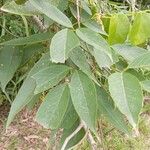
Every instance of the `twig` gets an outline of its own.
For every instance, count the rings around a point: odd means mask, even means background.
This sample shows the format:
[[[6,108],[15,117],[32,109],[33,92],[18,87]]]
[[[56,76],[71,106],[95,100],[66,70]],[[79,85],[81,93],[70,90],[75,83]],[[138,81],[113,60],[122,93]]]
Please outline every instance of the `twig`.
[[[3,26],[1,33],[1,37],[5,35],[5,29],[4,29],[6,25],[6,20],[4,16],[3,17],[3,22],[2,26]]]
[[[29,37],[29,31],[28,24],[27,20],[25,16],[21,15],[21,17],[25,26],[25,28],[26,36]]]
[[[131,4],[132,12],[135,12],[136,7],[135,6],[136,4],[136,0],[131,0]]]
[[[85,131],[89,130],[87,134],[87,136],[91,145],[92,150],[97,150],[97,146],[96,142],[93,137],[90,131],[87,127],[85,123],[82,121],[84,126],[83,127]]]
[[[77,18],[78,26],[80,29],[80,11],[79,4],[80,0],[76,0],[77,12]]]
[[[0,28],[1,27],[7,32],[11,35],[17,38],[20,36],[15,35],[9,31],[6,27],[2,27],[4,26],[0,24]]]
[[[97,145],[90,131],[88,133],[88,138],[90,142],[92,149],[93,150],[97,150]]]
[[[43,32],[47,30],[47,29],[43,24],[41,20],[40,21],[39,17],[35,16],[32,16],[32,20],[34,24],[35,23],[41,32]]]
[[[84,124],[81,122],[80,124],[72,134],[67,137],[61,149],[61,150],[65,150],[66,147],[69,141],[84,127]]]
[[[12,101],[9,96],[5,90],[3,90],[3,92],[10,103],[11,105],[12,103]]]
[[[130,5],[131,5],[131,2],[128,0],[124,0]]]

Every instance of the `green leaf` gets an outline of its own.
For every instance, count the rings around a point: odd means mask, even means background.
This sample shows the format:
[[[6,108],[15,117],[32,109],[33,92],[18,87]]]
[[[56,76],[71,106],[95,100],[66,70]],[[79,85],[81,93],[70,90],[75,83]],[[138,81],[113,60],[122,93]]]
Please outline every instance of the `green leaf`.
[[[128,17],[124,14],[117,14],[113,15],[110,19],[109,32],[108,40],[111,45],[114,44],[118,43],[122,43],[125,42],[126,38],[127,40],[127,36],[130,28],[130,25]]]
[[[79,40],[77,36],[76,36],[72,30],[66,29],[64,29],[56,33],[52,39],[50,47],[50,54],[53,62],[58,63],[58,62],[62,63],[66,62],[65,61],[68,57],[70,51],[74,48],[80,45]]]
[[[97,63],[101,69],[103,67],[108,67],[109,68],[113,63],[110,57],[108,56],[110,55],[106,55],[108,54],[104,51],[100,49],[94,48],[94,50],[93,54]]]
[[[27,62],[29,62],[27,61],[34,58],[32,57],[35,57],[40,54],[46,49],[48,48],[44,47],[44,45],[40,43],[38,43],[36,44],[28,45],[24,47],[23,48],[23,52],[22,65],[23,65]]]
[[[126,116],[130,123],[133,127],[133,128],[137,128],[138,122],[138,117],[141,110],[142,106],[143,97],[141,87],[139,82],[137,78],[134,76],[128,73],[122,72],[124,73],[115,73],[109,76],[108,80],[109,86],[109,90],[114,101],[116,106],[117,106],[122,113]]]
[[[39,71],[44,69],[45,68],[50,67],[48,66],[52,65],[52,61],[51,63],[49,53],[45,53],[33,67],[30,72],[29,71],[28,77],[30,77],[39,72]]]
[[[129,132],[130,132],[124,117],[121,113],[117,108],[115,108],[113,101],[109,94],[102,88],[97,86],[98,108],[102,115],[103,114],[106,118],[111,123],[117,128],[125,133],[129,134]]]
[[[30,110],[32,110],[37,103],[38,102],[40,101],[41,94],[36,94],[38,95],[35,95],[31,98],[29,103],[27,104],[27,108]]]
[[[130,45],[126,44],[115,44],[117,45],[113,45],[112,48],[120,55],[125,59],[130,62],[131,61],[132,61],[139,56],[147,52],[147,50],[146,49],[135,46]]]
[[[67,0],[59,0],[59,2],[58,7],[60,11],[64,12],[68,7],[68,5],[69,1]]]
[[[144,43],[149,37],[150,39],[150,14],[145,12],[140,12],[136,14],[134,22],[129,35],[129,39],[134,45],[138,45]]]
[[[94,83],[83,73],[80,71],[75,71],[75,72],[72,76],[71,81],[69,85],[70,90],[73,103],[74,106],[76,111],[81,119],[82,120],[84,121],[91,130],[95,132],[96,131],[95,127],[96,127],[97,107],[97,102],[96,91]]]
[[[45,33],[35,34],[28,37],[22,37],[15,39],[9,40],[11,41],[6,41],[2,43],[0,43],[0,45],[20,45],[33,44],[46,41],[50,40],[50,38],[51,38],[53,34],[48,32],[49,33]]]
[[[15,3],[19,5],[25,4],[27,0],[15,0]]]
[[[142,86],[145,91],[150,92],[150,80],[147,80],[140,82]]]
[[[74,64],[78,66],[81,71],[82,71],[90,78],[96,83],[98,84],[98,83],[95,78],[95,77],[92,72],[89,64],[88,63],[87,58],[86,60],[86,56],[83,50],[79,47],[78,47],[74,49],[73,49],[70,54],[70,58],[73,62]]]
[[[23,83],[23,84],[20,89],[15,99],[12,104],[8,118],[6,127],[10,126],[9,125],[12,121],[17,113],[34,98],[35,94],[34,96],[34,92],[36,85],[35,80],[32,79],[31,76],[32,75],[39,71],[42,68],[48,67],[51,63],[50,60],[49,55],[47,52],[45,55],[41,57],[41,58],[34,66],[29,73],[27,77]]]
[[[107,34],[103,29],[102,31],[102,26],[101,26],[94,20],[89,19],[81,24],[85,25],[84,26],[94,31],[95,32],[102,34],[107,36]]]
[[[81,8],[82,8],[90,15],[92,15],[91,9],[89,8],[88,4],[89,3],[84,1],[84,0],[82,1],[81,2]]]
[[[71,28],[73,27],[71,22],[68,17],[64,14],[56,7],[52,5],[47,1],[35,0],[29,0],[33,6],[39,10],[40,12],[44,14],[51,19],[62,25],[66,27]]]
[[[11,106],[11,107],[8,118],[6,126],[7,129],[8,127],[14,118],[17,113],[27,104],[28,104],[33,97],[33,95],[36,85],[35,81],[31,78],[27,78],[29,79],[25,80],[18,93],[16,97]]]
[[[1,7],[1,10],[9,13],[20,15],[24,15],[28,16],[37,15],[41,13],[29,2],[31,1],[27,1],[25,4],[21,5],[16,4],[15,1],[12,1],[7,3]]]
[[[67,129],[71,128],[78,119],[79,118],[77,113],[76,112],[72,103],[72,101],[70,98],[67,110],[65,114],[62,122],[60,128]]]
[[[149,69],[150,67],[150,58],[149,60],[150,56],[150,52],[146,52],[148,53],[145,53],[141,55],[136,58],[129,64],[128,68],[142,68]]]
[[[20,65],[21,63],[23,52],[17,47],[8,46],[5,46],[1,49],[0,54],[0,86],[4,92],[5,90],[5,88],[9,81],[11,80],[15,73],[17,69]]]
[[[69,90],[68,86],[64,85],[60,85],[49,91],[49,92],[46,96],[44,101],[41,105],[36,115],[36,121],[40,124],[46,128],[49,128],[53,130],[53,129],[57,129],[60,125],[62,121],[64,116],[67,109],[68,104],[70,97]]]
[[[35,79],[37,85],[34,93],[37,94],[44,91],[49,89],[50,88],[51,88],[59,83],[69,72],[70,68],[64,65],[55,65],[53,64],[49,66],[43,69],[42,69],[38,72],[33,75],[32,76],[33,79]]]
[[[80,20],[82,24],[93,31],[107,36],[107,33],[102,29],[102,25],[101,25],[94,20],[93,20],[91,15],[88,14],[88,13],[81,9],[80,14]],[[77,15],[76,8],[72,7],[70,7],[71,12],[73,16],[77,19]]]
[[[101,50],[99,51],[104,51],[110,58],[111,62],[112,60],[113,62],[112,57],[111,55],[112,53],[111,49],[105,39],[99,34],[95,32],[94,32],[91,30],[87,28],[80,28],[76,30],[76,33],[83,41],[92,46],[96,49]]]
[[[72,147],[74,147],[79,143],[80,143],[85,136],[86,134],[84,129],[83,128],[72,138],[71,138],[66,147],[65,150],[72,149],[74,148]],[[73,125],[72,127],[68,129],[64,129],[63,132],[63,134],[60,142],[61,144],[60,145],[61,147],[67,137],[75,131],[79,124],[79,123],[78,119]]]
[[[144,75],[143,70],[141,70],[135,69],[137,70],[133,69],[128,69],[126,72],[131,74],[136,77],[137,77],[138,80],[141,81],[145,80],[145,73]]]

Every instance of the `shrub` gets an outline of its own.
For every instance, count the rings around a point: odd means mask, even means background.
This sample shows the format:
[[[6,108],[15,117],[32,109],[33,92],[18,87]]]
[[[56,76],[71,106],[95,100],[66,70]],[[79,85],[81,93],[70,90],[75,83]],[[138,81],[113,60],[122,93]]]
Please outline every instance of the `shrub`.
[[[11,37],[7,41],[6,35],[2,35],[4,40],[0,43],[1,47],[0,52],[0,85],[3,93],[10,99],[7,86],[11,88],[12,84],[16,85],[12,95],[17,93],[11,107],[7,122],[6,128],[10,125],[16,114],[25,106],[34,106],[40,99],[41,95],[45,95],[35,117],[37,122],[45,127],[55,132],[61,128],[63,128],[62,138],[60,142],[60,146],[62,150],[72,147],[79,143],[84,137],[88,137],[94,141],[93,135],[99,141],[97,130],[98,129],[97,122],[103,116],[122,132],[130,135],[132,129],[138,134],[138,122],[143,104],[143,90],[145,97],[146,91],[150,93],[149,67],[150,69],[150,55],[148,43],[150,36],[150,17],[149,10],[139,11],[134,3],[131,4],[98,2],[93,0],[78,0],[74,1],[62,0],[55,1],[51,0],[16,0],[4,4],[1,9],[2,11],[22,16],[26,36],[17,38]],[[15,78],[19,76],[16,82],[11,78]],[[37,27],[31,23],[36,23]],[[6,22],[4,18],[3,24]]]

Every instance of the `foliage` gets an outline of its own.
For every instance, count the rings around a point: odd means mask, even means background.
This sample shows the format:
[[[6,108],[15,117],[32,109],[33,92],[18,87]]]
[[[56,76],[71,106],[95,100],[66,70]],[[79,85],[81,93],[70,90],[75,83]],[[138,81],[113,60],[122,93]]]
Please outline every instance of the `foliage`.
[[[143,106],[143,97],[145,93],[150,91],[149,77],[150,61],[149,43],[150,33],[150,15],[149,10],[140,11],[138,8],[144,9],[146,5],[139,5],[137,9],[134,3],[129,4],[106,2],[99,2],[92,0],[69,0],[59,0],[55,1],[51,0],[18,0],[14,1],[6,1],[0,10],[10,13],[3,13],[2,20],[2,26],[0,49],[0,86],[3,93],[12,104],[8,118],[6,128],[10,125],[16,115],[23,107],[28,106],[32,107],[38,101],[40,96],[44,95],[43,101],[38,110],[36,116],[36,121],[46,128],[49,128],[55,132],[61,128],[63,128],[62,140],[60,142],[60,146],[62,150],[67,149],[76,145],[84,138],[88,136],[94,136],[99,141],[97,130],[98,128],[98,120],[103,116],[117,128],[126,134],[131,135],[131,131],[138,131],[139,115]],[[25,28],[23,33],[13,33],[7,27],[7,18],[13,16],[17,21],[21,18]],[[14,24],[12,28],[16,30]],[[17,28],[21,28],[18,24]]]

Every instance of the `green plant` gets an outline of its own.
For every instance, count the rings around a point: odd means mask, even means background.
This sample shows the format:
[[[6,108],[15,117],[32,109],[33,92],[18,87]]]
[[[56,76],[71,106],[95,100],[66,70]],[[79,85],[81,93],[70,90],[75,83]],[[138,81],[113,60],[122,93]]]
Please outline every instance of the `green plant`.
[[[50,128],[54,134],[61,128],[63,128],[63,133],[58,149],[64,150],[75,146],[86,137],[89,137],[93,150],[99,145],[95,141],[101,144],[99,136],[97,131],[99,128],[97,123],[100,117],[104,115],[114,126],[126,134],[131,135],[131,128],[138,135],[138,123],[139,117],[143,104],[143,91],[150,92],[150,81],[148,76],[150,65],[150,53],[148,49],[148,44],[150,36],[150,17],[149,10],[136,11],[134,2],[129,7],[129,11],[127,11],[128,4],[115,5],[111,3],[103,2],[99,2],[92,0],[78,0],[74,1],[62,0],[55,1],[51,0],[29,0],[25,1],[19,0],[5,3],[0,10],[21,16],[24,24],[26,37],[21,37],[14,39],[4,41],[0,43],[1,47],[0,52],[0,85],[2,90],[11,102],[10,94],[7,93],[7,85],[15,87],[14,93],[18,93],[12,103],[10,112],[8,118],[6,128],[10,125],[16,114],[26,105],[32,107],[40,98],[44,94],[44,99],[37,112],[35,120],[46,128]],[[35,61],[43,54],[36,64],[32,67],[32,58],[36,54]],[[36,29],[34,25],[29,28],[28,20],[33,20],[37,25]],[[15,73],[20,77],[12,81]],[[39,29],[41,33],[36,33]],[[40,19],[44,20],[43,24]],[[39,15],[40,17],[34,16]]]

